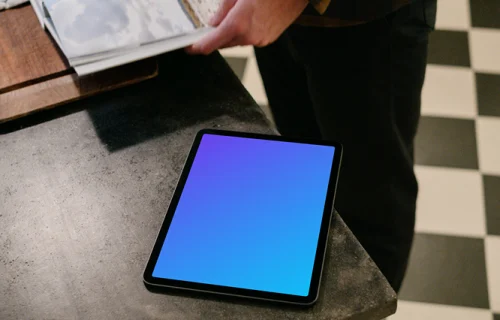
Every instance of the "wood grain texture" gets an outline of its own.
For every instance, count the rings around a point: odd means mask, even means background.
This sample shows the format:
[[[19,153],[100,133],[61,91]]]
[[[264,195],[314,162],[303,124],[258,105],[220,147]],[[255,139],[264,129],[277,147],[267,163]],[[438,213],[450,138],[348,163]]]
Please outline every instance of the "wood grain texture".
[[[26,5],[21,7],[0,12],[0,93],[9,91],[13,89],[35,83],[52,77],[70,73],[71,69],[67,64],[65,59],[58,50],[57,46],[53,42],[48,33],[43,30],[35,13],[30,5]]]
[[[80,78],[75,73],[58,77],[0,94],[0,123],[16,119],[35,112],[51,108],[100,93],[129,85],[155,77],[158,73],[158,66],[156,60],[150,59]]]

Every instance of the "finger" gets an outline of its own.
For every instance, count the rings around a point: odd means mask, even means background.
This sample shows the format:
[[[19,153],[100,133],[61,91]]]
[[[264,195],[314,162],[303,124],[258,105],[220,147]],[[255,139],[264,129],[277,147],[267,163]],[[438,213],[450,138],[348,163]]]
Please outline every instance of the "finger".
[[[224,19],[228,14],[229,12],[234,6],[237,0],[223,0],[219,8],[215,14],[210,20],[209,24],[212,26],[218,26]]]
[[[193,45],[191,45],[189,46],[184,48],[185,52],[192,55],[196,54],[196,53],[193,48]]]
[[[239,39],[233,39],[233,40],[221,47],[221,49],[231,48],[234,47],[243,45]]]
[[[247,32],[246,9],[243,1],[239,1],[235,6],[227,15],[216,29],[199,42],[193,45],[191,52],[202,54],[209,54],[234,40],[235,37],[245,37]]]
[[[244,41],[242,41],[241,37],[237,37],[235,38],[234,38],[226,44],[221,46],[219,49],[224,49],[239,46],[248,45],[246,44],[249,44]],[[189,54],[199,54],[200,52],[193,48],[194,46],[192,45],[187,47],[186,46],[185,51]]]
[[[250,45],[250,43],[244,36],[238,35],[235,38],[220,48],[222,49],[229,48],[233,47],[240,46]]]
[[[203,54],[207,55],[222,47],[226,44],[232,41],[236,35],[236,31],[229,22],[228,24],[226,19],[213,31],[210,33],[203,39],[193,45],[191,49],[190,48],[191,53]]]

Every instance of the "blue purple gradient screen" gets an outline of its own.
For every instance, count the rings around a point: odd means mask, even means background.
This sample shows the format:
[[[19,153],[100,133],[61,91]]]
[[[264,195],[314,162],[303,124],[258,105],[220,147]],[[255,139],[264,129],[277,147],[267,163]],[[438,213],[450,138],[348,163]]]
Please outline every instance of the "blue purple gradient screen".
[[[308,295],[334,154],[334,147],[205,134],[202,139],[153,273],[153,277],[302,296]]]

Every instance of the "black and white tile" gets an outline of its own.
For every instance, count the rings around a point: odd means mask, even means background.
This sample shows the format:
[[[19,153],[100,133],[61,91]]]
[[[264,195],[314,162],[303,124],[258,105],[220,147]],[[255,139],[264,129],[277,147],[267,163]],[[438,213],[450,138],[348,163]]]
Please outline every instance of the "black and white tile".
[[[245,73],[247,62],[247,58],[245,57],[226,57],[225,59],[231,68],[234,73],[239,79],[241,82],[243,79],[243,77]]]
[[[484,242],[482,238],[478,238],[419,233],[415,238],[407,276],[399,296],[402,300],[478,308],[489,309],[489,300],[486,269]]]
[[[473,27],[491,28],[496,29],[500,29],[500,21],[499,17],[500,9],[500,2],[496,0],[470,0],[470,8],[472,24]]]
[[[500,236],[500,176],[496,176],[484,175],[483,180],[485,200],[485,205],[487,225],[487,234],[492,235]]]
[[[484,116],[489,116],[500,117],[500,74],[475,73],[475,77],[477,88],[477,96],[478,114]]]
[[[477,72],[492,73],[500,74],[500,29],[490,29],[474,28],[469,31],[470,42],[469,46],[471,50],[470,56],[473,70]]]
[[[463,119],[447,118],[423,116],[420,121],[417,137],[415,143],[415,160],[418,165],[424,165],[473,169],[478,169],[478,161],[475,132],[476,122],[471,119]]]
[[[478,112],[476,92],[475,88],[477,79],[470,68],[452,66],[436,65],[428,65],[426,72],[426,79],[422,94],[422,112],[428,116],[447,117],[472,119],[476,116]],[[489,101],[481,101],[483,108],[491,109],[491,100],[495,98],[495,94],[489,86],[489,81],[485,84],[486,79],[480,78],[483,87],[483,91],[488,91]]]
[[[390,320],[434,320],[449,319],[500,320],[500,0],[438,0],[437,30],[431,36],[429,50],[427,73],[422,95],[422,117],[416,141],[416,172],[420,187],[417,209],[416,235],[406,279],[401,290],[398,311]],[[222,55],[236,59],[229,62],[247,89],[270,117],[267,99],[251,46],[223,50]]]
[[[417,202],[416,232],[440,234],[483,238],[486,234],[486,222],[484,196],[482,176],[477,170],[450,168],[442,168],[431,166],[416,166],[416,172],[420,187],[419,196]],[[489,181],[487,192],[493,192],[494,184]]]
[[[470,29],[471,23],[471,17],[469,4],[469,0],[438,0],[437,13],[436,28],[439,30],[447,30],[466,31]]]
[[[435,64],[469,67],[471,63],[469,48],[469,36],[468,32],[451,30],[436,30],[431,35],[429,41],[428,63]]]
[[[487,277],[489,293],[489,298],[491,309],[496,313],[500,314],[500,247],[500,237],[496,236],[488,236],[485,240],[485,249],[486,261]]]
[[[486,309],[463,307],[438,304],[421,303],[417,302],[404,301],[400,301],[398,305],[398,310],[396,314],[388,319],[393,320],[442,320],[446,319],[461,320],[493,320],[491,312]]]

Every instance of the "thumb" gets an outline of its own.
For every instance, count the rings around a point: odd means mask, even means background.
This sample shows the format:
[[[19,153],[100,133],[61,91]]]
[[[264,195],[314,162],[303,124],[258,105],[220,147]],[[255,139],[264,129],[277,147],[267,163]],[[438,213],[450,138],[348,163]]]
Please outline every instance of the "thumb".
[[[215,14],[210,20],[209,24],[212,26],[218,26],[223,20],[224,19],[235,4],[237,0],[222,0],[220,5],[219,8]]]

